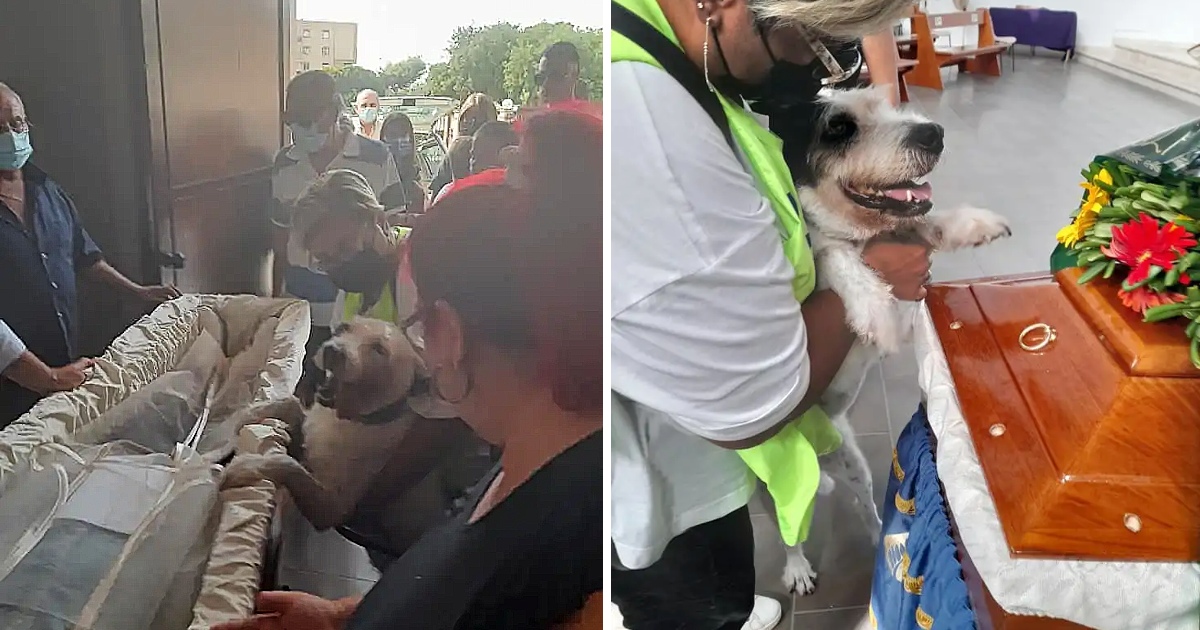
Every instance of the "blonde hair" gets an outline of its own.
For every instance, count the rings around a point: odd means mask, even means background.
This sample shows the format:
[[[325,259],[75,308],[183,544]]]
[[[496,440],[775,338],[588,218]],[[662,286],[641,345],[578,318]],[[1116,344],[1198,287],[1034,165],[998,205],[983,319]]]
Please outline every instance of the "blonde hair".
[[[896,21],[911,14],[914,0],[748,0],[750,8],[758,17],[774,19],[790,25],[802,27],[820,35],[838,39],[853,40],[886,29],[890,29]]]
[[[294,224],[302,238],[323,218],[333,212],[368,223],[377,221],[385,212],[366,178],[357,172],[345,169],[335,169],[324,173],[311,183],[297,201]]]
[[[462,103],[454,120],[455,137],[470,136],[484,123],[498,120],[498,110],[493,100],[484,93],[475,93],[468,96]],[[474,129],[469,130],[469,133],[464,133],[461,127],[461,123],[466,117],[474,120],[476,124]]]

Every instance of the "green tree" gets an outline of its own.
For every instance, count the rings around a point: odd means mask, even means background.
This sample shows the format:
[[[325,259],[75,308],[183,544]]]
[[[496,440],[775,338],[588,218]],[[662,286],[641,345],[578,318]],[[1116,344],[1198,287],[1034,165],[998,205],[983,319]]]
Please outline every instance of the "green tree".
[[[413,56],[401,61],[387,64],[379,73],[380,82],[385,88],[387,93],[394,94],[400,94],[410,89],[427,71],[428,65],[422,58]]]
[[[504,85],[506,96],[519,103],[528,103],[537,92],[535,76],[539,60],[545,49],[556,42],[563,41],[574,44],[580,52],[580,97],[597,100],[603,96],[603,35],[600,30],[582,29],[567,23],[542,23],[525,28],[513,46],[505,63],[505,74]]]
[[[337,90],[346,97],[348,102],[352,102],[357,93],[364,89],[371,89],[382,93],[384,89],[384,84],[377,72],[357,66],[345,66],[347,67],[329,69],[329,73],[334,77]]]
[[[566,23],[542,23],[522,28],[505,22],[483,27],[463,27],[456,30],[447,49],[449,60],[431,66],[424,84],[426,94],[462,98],[474,92],[482,92],[497,100],[510,98],[519,103],[527,103],[536,92],[534,77],[540,55],[548,46],[557,41],[573,42],[578,48],[581,56],[581,97],[598,99],[602,96],[603,38],[600,30],[582,29]]]

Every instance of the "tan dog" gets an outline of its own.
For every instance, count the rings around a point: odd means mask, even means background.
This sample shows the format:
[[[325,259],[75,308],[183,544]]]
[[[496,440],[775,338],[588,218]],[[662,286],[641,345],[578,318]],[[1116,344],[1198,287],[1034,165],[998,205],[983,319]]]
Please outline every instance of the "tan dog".
[[[445,515],[445,503],[439,495],[442,475],[456,464],[456,459],[481,443],[448,406],[427,390],[428,377],[419,355],[397,327],[378,320],[359,318],[339,327],[318,352],[314,361],[322,373],[308,409],[298,398],[266,405],[252,415],[282,419],[292,428],[289,455],[237,455],[226,469],[225,487],[243,485],[267,478],[287,488],[299,510],[318,530],[354,523],[355,531],[370,530],[370,537],[396,554],[404,551],[422,532]]]

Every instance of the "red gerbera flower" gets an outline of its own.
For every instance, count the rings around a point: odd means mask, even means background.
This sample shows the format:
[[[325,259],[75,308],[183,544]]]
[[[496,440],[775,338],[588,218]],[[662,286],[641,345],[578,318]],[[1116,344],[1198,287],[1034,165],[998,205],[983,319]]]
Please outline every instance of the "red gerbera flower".
[[[1147,279],[1152,265],[1168,270],[1190,248],[1197,245],[1197,240],[1183,228],[1173,222],[1160,226],[1157,220],[1146,213],[1141,213],[1138,218],[1114,229],[1111,246],[1102,248],[1104,255],[1117,260],[1131,269],[1126,281],[1130,285],[1135,285]]]
[[[1128,292],[1123,289],[1118,290],[1118,295],[1125,306],[1141,314],[1154,307],[1181,302],[1186,298],[1183,294],[1172,292],[1158,293],[1144,286],[1140,286]]]

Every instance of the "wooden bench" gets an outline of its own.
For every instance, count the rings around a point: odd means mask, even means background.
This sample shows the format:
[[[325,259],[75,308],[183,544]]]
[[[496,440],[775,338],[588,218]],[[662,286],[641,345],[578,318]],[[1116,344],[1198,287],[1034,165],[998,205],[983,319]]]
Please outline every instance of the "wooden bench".
[[[940,69],[947,66],[958,65],[959,71],[995,76],[1002,75],[1001,56],[1012,44],[996,40],[988,9],[940,14],[925,14],[915,8],[912,20],[913,32],[916,38],[916,66],[909,74],[908,79],[912,85],[940,90],[944,89]],[[974,46],[935,46],[934,29],[976,27],[978,31],[978,43]]]
[[[897,77],[896,81],[902,103],[909,103],[909,98],[905,76],[914,68],[916,67],[918,62],[913,59],[900,58],[897,54]],[[863,85],[871,85],[869,66],[864,68],[860,76],[860,83]]]

